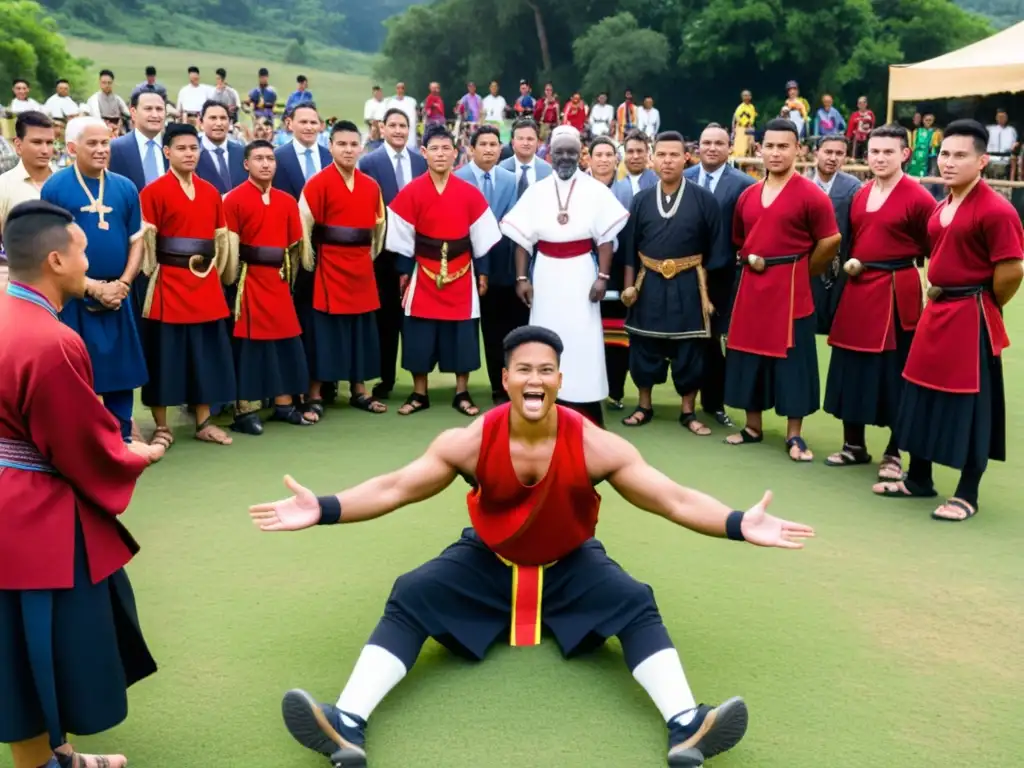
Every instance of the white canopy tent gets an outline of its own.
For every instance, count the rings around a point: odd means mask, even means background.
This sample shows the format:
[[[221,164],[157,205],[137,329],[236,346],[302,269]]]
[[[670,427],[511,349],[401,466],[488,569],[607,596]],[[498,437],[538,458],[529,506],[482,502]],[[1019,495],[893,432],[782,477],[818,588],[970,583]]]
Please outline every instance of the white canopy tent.
[[[893,121],[894,102],[983,95],[1024,90],[1024,21],[994,35],[960,49],[923,62],[907,65],[890,65],[889,74],[887,122]]]

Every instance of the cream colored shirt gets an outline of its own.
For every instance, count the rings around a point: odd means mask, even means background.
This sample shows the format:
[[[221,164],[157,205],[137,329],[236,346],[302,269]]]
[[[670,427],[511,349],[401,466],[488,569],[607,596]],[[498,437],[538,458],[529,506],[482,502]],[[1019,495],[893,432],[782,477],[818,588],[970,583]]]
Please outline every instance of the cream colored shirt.
[[[27,201],[40,199],[40,190],[33,183],[21,161],[12,170],[0,175],[0,232],[2,232],[3,225],[12,208],[18,204]]]

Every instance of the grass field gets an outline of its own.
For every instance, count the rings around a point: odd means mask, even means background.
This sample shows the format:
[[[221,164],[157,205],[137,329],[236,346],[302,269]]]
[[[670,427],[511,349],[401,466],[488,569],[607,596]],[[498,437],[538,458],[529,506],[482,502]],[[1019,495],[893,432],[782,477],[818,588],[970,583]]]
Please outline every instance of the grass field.
[[[1024,520],[1019,503],[1024,417],[1015,405],[1024,393],[1024,356],[1016,346],[1005,353],[1011,464],[994,464],[982,483],[981,515],[962,525],[930,521],[931,501],[878,500],[869,493],[873,468],[830,469],[820,462],[842,439],[838,425],[822,412],[810,419],[806,435],[819,460],[813,465],[794,465],[784,455],[781,418],[769,418],[765,444],[738,448],[723,446],[724,428],[704,440],[679,427],[668,387],[656,391],[657,420],[627,434],[655,466],[742,509],[757,501],[766,487],[776,492],[773,512],[816,525],[818,536],[802,553],[768,550],[702,538],[637,511],[606,489],[600,534],[612,556],[653,588],[699,699],[714,702],[742,693],[751,707],[751,729],[740,747],[710,763],[713,768],[926,768],[960,765],[1011,768],[1024,752],[1023,566]],[[279,718],[280,696],[298,685],[333,703],[376,620],[395,577],[439,552],[467,524],[462,481],[435,499],[371,524],[291,534],[259,534],[248,521],[247,505],[282,496],[281,474],[288,471],[320,493],[332,492],[410,460],[444,427],[466,423],[447,406],[454,382],[434,377],[434,409],[414,417],[374,416],[338,406],[320,426],[301,430],[272,423],[260,438],[239,437],[229,449],[195,443],[183,424],[171,454],[144,476],[125,520],[144,548],[130,567],[144,628],[161,671],[132,690],[130,719],[110,734],[78,740],[82,747],[124,750],[134,768],[313,768],[326,762],[292,743]],[[626,671],[616,642],[591,657],[563,663],[550,637],[538,649],[495,648],[486,662],[477,666],[454,659],[431,641],[415,669],[373,716],[369,732],[371,766],[437,768],[653,768],[664,764],[664,729],[657,712]],[[1024,344],[1024,314],[1018,306],[1009,311],[1010,335]],[[940,494],[952,493],[956,478],[946,470],[937,475]],[[877,457],[885,438],[875,431],[869,445]],[[475,376],[477,398],[483,402],[483,374]]]
[[[179,89],[188,82],[187,69],[192,65],[199,67],[204,82],[213,84],[215,70],[220,66],[228,71],[228,80],[239,92],[242,97],[257,84],[257,71],[265,65],[271,72],[271,81],[283,102],[294,89],[296,76],[301,73],[309,78],[310,86],[322,115],[361,120],[363,104],[370,96],[371,80],[366,74],[343,74],[254,58],[244,58],[219,53],[212,48],[206,51],[192,51],[150,46],[123,44],[68,38],[67,43],[72,54],[92,60],[91,72],[96,76],[101,69],[110,68],[117,77],[115,88],[126,100],[135,85],[143,80],[145,66],[152,65],[157,68],[159,82],[165,85],[171,98],[176,98]],[[351,53],[362,64],[372,58],[363,54]]]

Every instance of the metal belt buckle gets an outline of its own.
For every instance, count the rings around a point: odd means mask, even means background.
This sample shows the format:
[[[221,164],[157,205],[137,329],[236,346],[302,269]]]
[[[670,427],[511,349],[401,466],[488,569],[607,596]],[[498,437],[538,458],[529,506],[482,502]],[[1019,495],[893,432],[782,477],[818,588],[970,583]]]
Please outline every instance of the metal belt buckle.
[[[660,274],[666,279],[671,279],[676,275],[679,270],[676,261],[673,259],[665,259],[660,262],[659,267]]]

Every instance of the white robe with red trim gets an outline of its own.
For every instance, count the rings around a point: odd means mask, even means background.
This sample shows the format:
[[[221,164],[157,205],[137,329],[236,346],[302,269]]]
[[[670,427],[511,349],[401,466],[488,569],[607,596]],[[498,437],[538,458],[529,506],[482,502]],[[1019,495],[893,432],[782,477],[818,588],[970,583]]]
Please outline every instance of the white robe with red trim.
[[[564,347],[561,363],[563,382],[558,398],[569,403],[588,403],[604,400],[609,392],[605,360],[604,338],[599,302],[590,302],[589,294],[598,273],[596,250],[599,245],[613,242],[626,223],[629,214],[607,186],[579,170],[569,181],[563,181],[554,174],[530,186],[501,223],[501,232],[530,253],[539,242],[562,243],[591,240],[591,249],[577,257],[557,258],[545,254],[543,246],[538,247],[532,269],[533,299],[530,317],[530,324],[547,328],[558,334]],[[564,225],[558,222],[560,209],[570,217]]]

